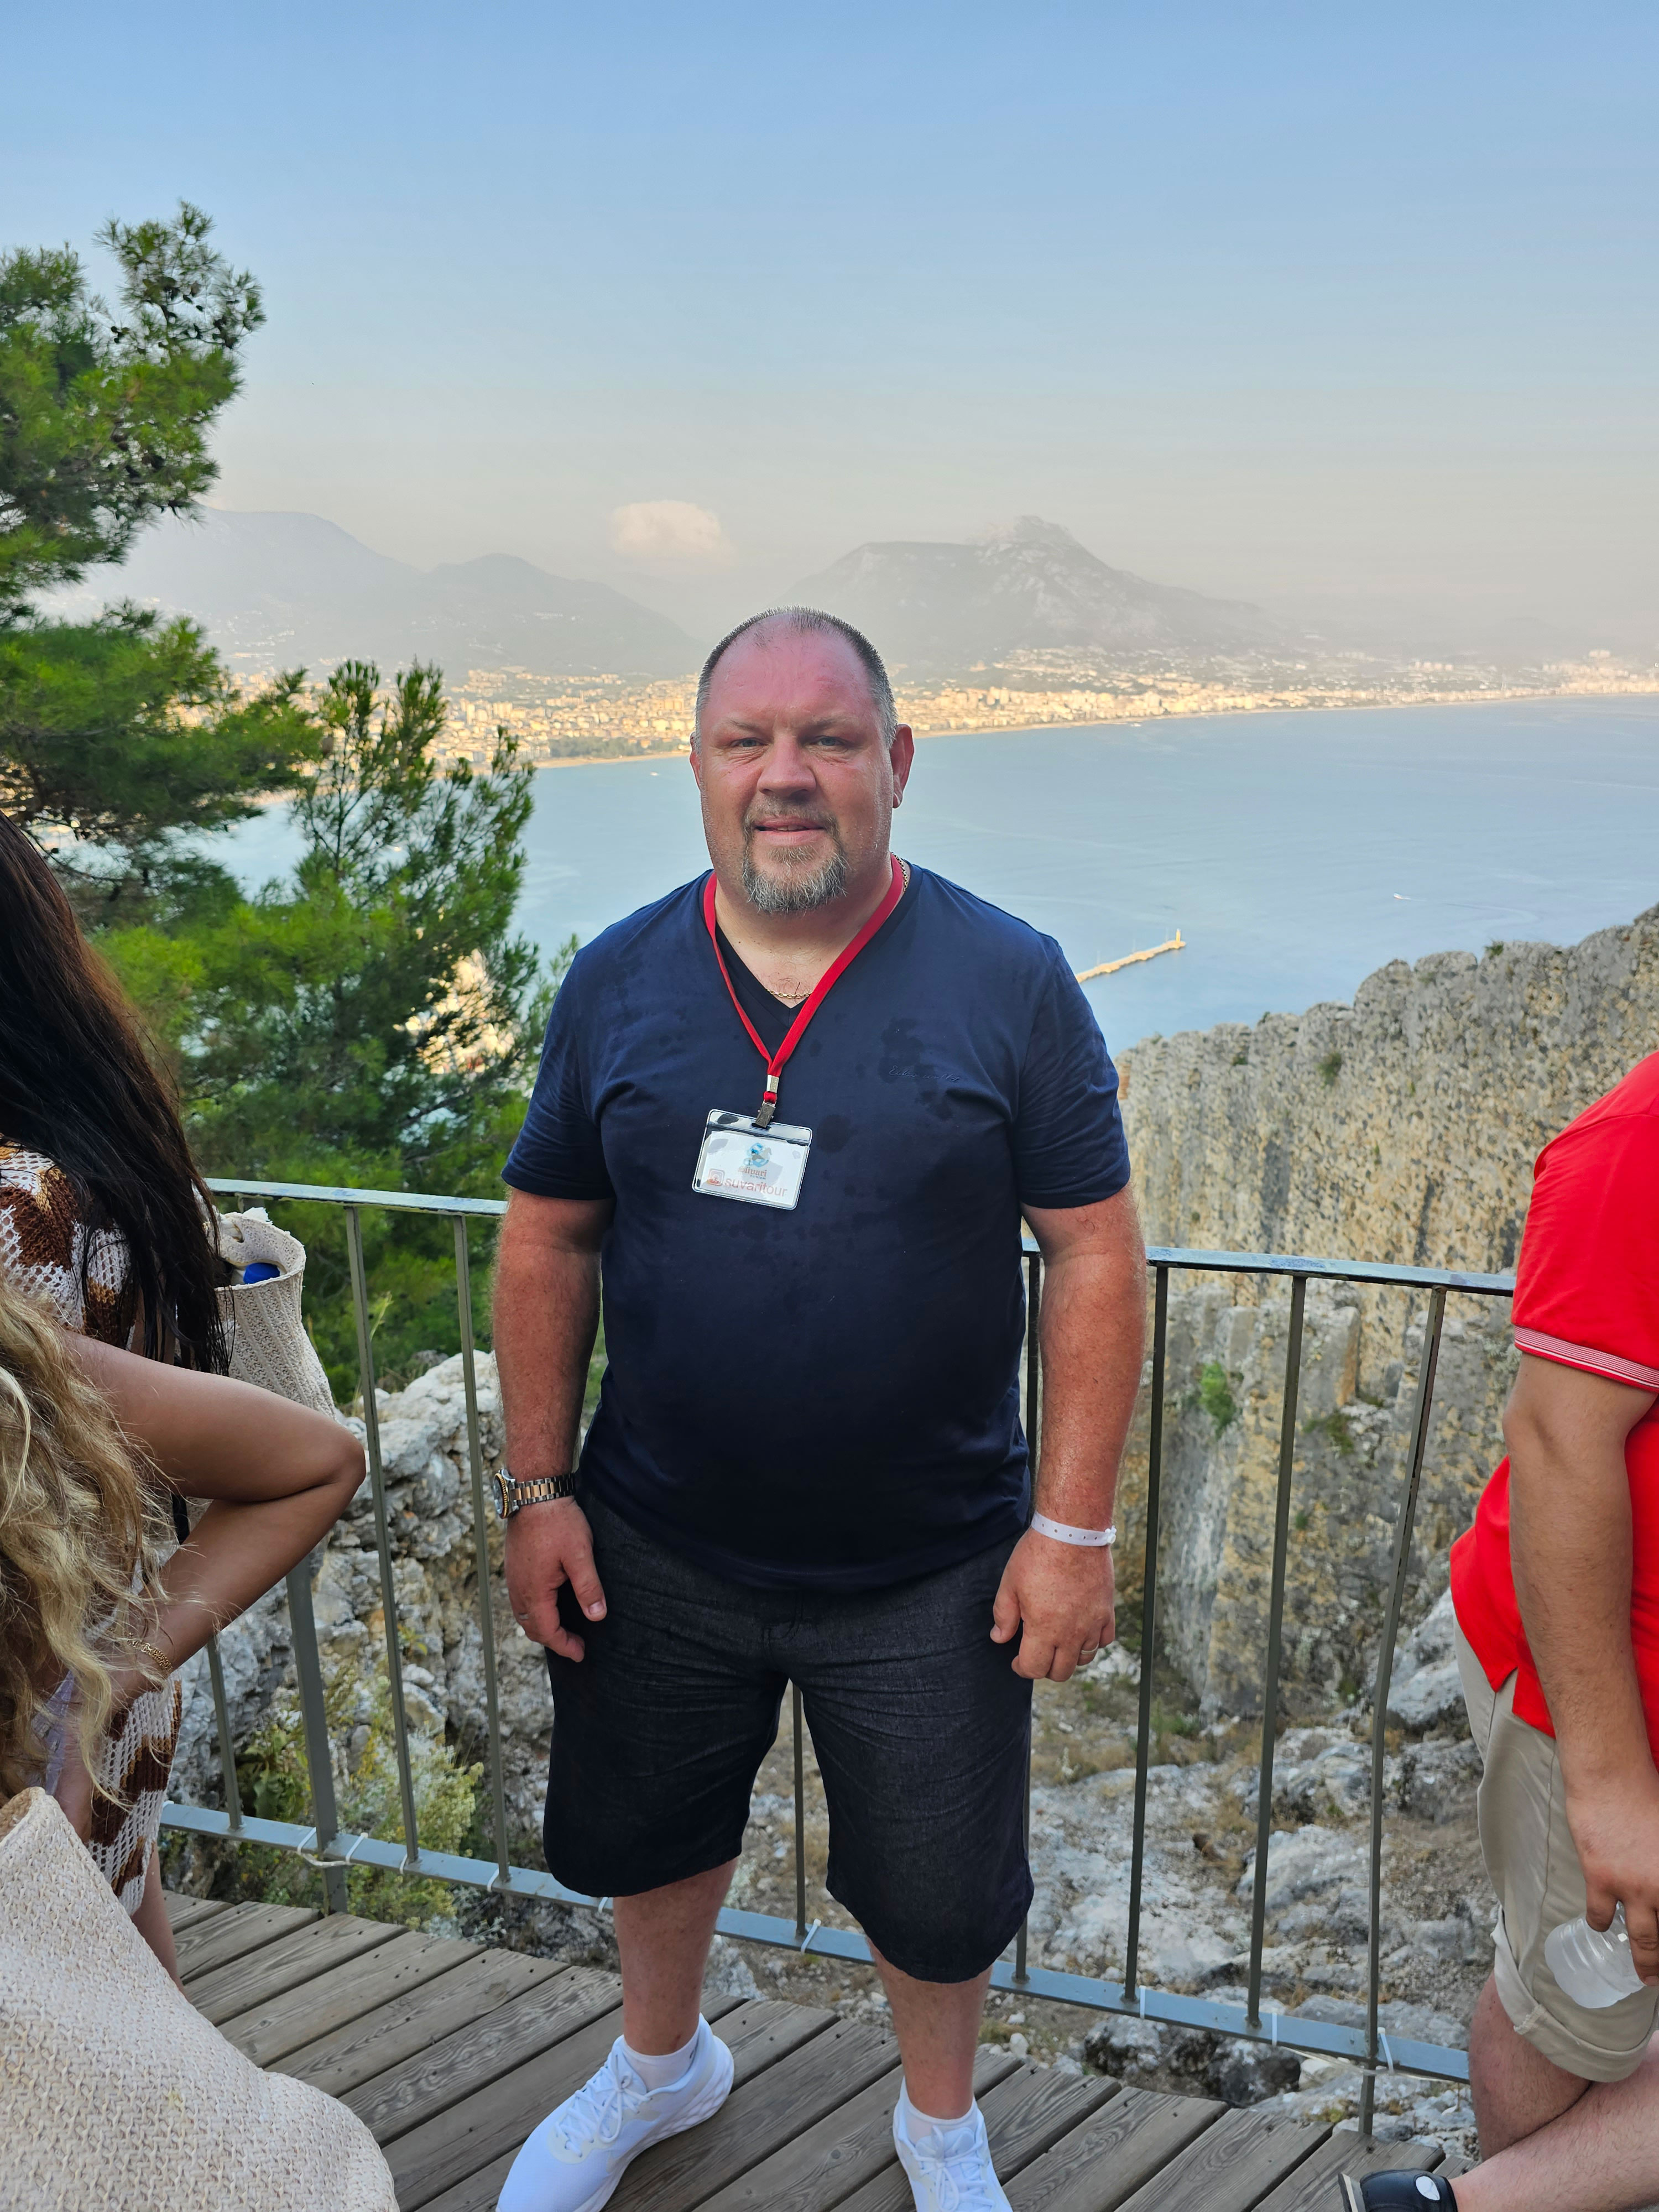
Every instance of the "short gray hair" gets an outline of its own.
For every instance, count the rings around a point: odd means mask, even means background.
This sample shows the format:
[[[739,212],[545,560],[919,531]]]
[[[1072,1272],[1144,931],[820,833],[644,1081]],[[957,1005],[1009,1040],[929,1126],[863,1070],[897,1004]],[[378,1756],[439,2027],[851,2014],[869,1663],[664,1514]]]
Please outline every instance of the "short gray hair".
[[[770,609],[747,618],[726,634],[712,649],[702,668],[696,690],[692,745],[700,742],[702,720],[714,672],[729,649],[743,636],[761,626],[775,624],[795,635],[832,634],[842,639],[858,657],[868,681],[872,700],[884,742],[890,750],[899,723],[890,681],[881,655],[863,633],[845,620],[825,611],[799,605]]]

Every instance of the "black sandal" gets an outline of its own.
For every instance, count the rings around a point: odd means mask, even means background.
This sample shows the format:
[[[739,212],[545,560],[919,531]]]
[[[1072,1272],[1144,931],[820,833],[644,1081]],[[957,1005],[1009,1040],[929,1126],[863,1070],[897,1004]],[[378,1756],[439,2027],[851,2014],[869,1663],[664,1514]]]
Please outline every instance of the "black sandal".
[[[1340,2179],[1346,2212],[1430,2212],[1432,2207],[1449,2208],[1455,2212],[1456,2202],[1451,2183],[1435,2174],[1413,2171],[1394,2171],[1373,2174],[1363,2179],[1344,2175]]]

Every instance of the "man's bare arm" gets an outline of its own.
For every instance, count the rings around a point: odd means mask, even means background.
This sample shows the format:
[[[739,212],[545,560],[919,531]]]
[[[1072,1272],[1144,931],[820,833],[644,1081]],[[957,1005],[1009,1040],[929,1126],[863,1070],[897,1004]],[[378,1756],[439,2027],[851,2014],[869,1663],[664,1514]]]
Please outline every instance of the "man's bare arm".
[[[494,1337],[502,1399],[507,1468],[517,1480],[529,1480],[565,1473],[574,1465],[587,1376],[599,1314],[599,1250],[612,1211],[611,1201],[571,1201],[544,1198],[515,1190],[511,1194],[499,1245],[495,1281]],[[524,1506],[507,1523],[505,1543],[507,1582],[514,1616],[526,1634],[571,1660],[583,1657],[584,1644],[560,1624],[556,1593],[568,1580],[588,1618],[602,1618],[605,1604],[594,1565],[587,1519],[573,1500]]]
[[[1046,1261],[1041,1310],[1042,1414],[1036,1503],[1045,1516],[1076,1527],[1099,1529],[1111,1522],[1119,1467],[1139,1385],[1143,1355],[1146,1293],[1145,1253],[1133,1199],[1127,1188],[1108,1200],[1077,1209],[1027,1209],[1027,1218]],[[1115,1626],[1112,1552],[1065,1543],[1028,1531],[1011,1557],[994,1607],[993,1637],[1006,1643],[1024,1627],[1015,1670],[1033,1679],[1068,1680],[1081,1654],[1110,1640]]]
[[[1571,1829],[1585,1873],[1591,1924],[1605,1927],[1622,1900],[1636,1963],[1648,1982],[1659,1981],[1659,1780],[1650,1753],[1631,1639],[1632,1512],[1625,1449],[1628,1434],[1654,1402],[1653,1394],[1525,1355],[1504,1419],[1510,1457],[1511,1555],[1522,1620],[1556,1733]]]

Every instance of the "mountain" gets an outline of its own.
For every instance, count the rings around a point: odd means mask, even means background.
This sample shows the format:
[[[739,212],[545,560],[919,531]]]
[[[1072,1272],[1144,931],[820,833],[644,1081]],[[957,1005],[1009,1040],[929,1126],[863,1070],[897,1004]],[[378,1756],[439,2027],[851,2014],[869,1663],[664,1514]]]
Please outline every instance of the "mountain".
[[[349,656],[374,659],[387,672],[417,658],[435,662],[457,683],[472,668],[520,668],[535,676],[674,676],[696,665],[699,648],[673,622],[605,585],[554,577],[521,559],[497,555],[425,571],[374,551],[334,525],[312,514],[203,511],[195,518],[165,521],[146,533],[123,565],[91,570],[82,586],[58,597],[52,611],[77,617],[121,598],[190,615],[202,623],[239,674],[300,665],[315,673]]]
[[[1259,608],[1149,582],[1104,563],[1058,525],[1027,516],[982,542],[969,544],[902,542],[866,544],[794,587],[799,600],[839,614],[868,632],[892,665],[915,676],[952,674],[1024,652],[1061,651],[1080,658],[1230,654],[1281,646],[1285,635]]]

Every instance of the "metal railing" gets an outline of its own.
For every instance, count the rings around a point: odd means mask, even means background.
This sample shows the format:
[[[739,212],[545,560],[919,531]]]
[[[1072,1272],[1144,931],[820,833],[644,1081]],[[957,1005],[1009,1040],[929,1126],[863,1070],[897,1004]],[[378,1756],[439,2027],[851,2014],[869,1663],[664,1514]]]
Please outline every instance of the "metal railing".
[[[1395,1646],[1410,1576],[1413,1542],[1448,1295],[1509,1297],[1513,1277],[1279,1255],[1152,1249],[1153,1328],[1130,1889],[1122,1982],[1107,1981],[1030,1963],[1026,1927],[991,1973],[994,1986],[1092,2008],[1355,2062],[1363,2068],[1361,2127],[1370,2132],[1377,2068],[1462,2082],[1468,2079],[1464,2051],[1382,2033],[1379,2023],[1385,1739]],[[610,1903],[568,1890],[550,1875],[510,1863],[470,1279],[468,1224],[501,1217],[505,1202],[211,1177],[210,1188],[235,1199],[309,1201],[343,1210],[356,1318],[367,1462],[374,1507],[403,1840],[341,1830],[308,1563],[287,1578],[287,1589],[313,1817],[309,1825],[259,1818],[242,1809],[228,1702],[216,1645],[209,1645],[209,1664],[225,1802],[223,1809],[168,1803],[162,1824],[204,1836],[276,1846],[300,1854],[320,1870],[328,1910],[345,1910],[347,1867],[376,1867],[507,1894],[607,1909]],[[1247,1993],[1244,2007],[1148,1988],[1140,1978],[1141,1923],[1152,1727],[1171,1276],[1176,1273],[1287,1278],[1290,1304],[1273,1530]],[[1392,1571],[1372,1698],[1368,1993],[1364,2030],[1306,2018],[1262,2003],[1263,1955],[1293,1466],[1308,1285],[1323,1280],[1427,1293],[1428,1308],[1394,1538]],[[361,1218],[364,1207],[437,1215],[452,1220],[486,1714],[487,1766],[496,1852],[495,1863],[423,1848],[419,1838],[377,1406],[375,1363]],[[857,1931],[807,1923],[805,1737],[799,1689],[790,1697],[793,1753],[795,1919],[726,1908],[717,1924],[725,1936],[867,1964],[868,1947]],[[1036,1325],[1042,1298],[1042,1258],[1028,1240],[1025,1420],[1034,1466],[1041,1446],[1042,1382]]]

